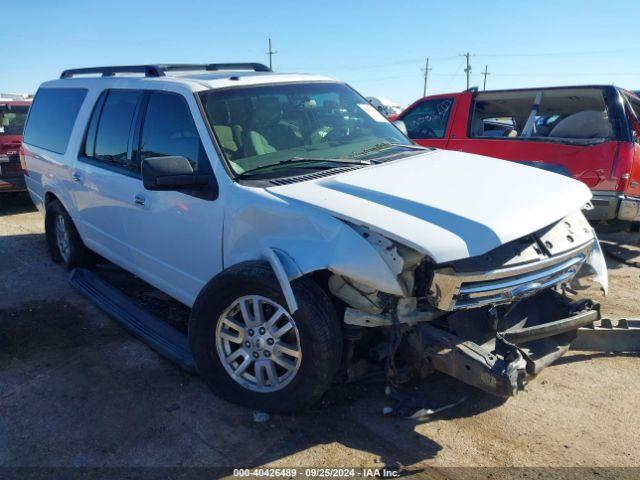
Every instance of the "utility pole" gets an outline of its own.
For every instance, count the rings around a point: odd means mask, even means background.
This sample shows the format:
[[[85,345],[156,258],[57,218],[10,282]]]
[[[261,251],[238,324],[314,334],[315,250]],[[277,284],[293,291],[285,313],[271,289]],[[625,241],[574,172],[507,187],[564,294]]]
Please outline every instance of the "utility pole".
[[[271,38],[269,38],[268,41],[268,52],[266,52],[269,57],[269,68],[272,69],[273,69],[272,63],[272,59],[273,55],[278,53],[277,51],[273,51],[272,49],[272,45]]]
[[[484,78],[483,83],[483,91],[486,90],[486,84],[487,76],[491,74],[492,73],[488,72],[488,67],[489,66],[485,65],[485,69],[483,73]]]
[[[466,74],[466,83],[467,87],[465,88],[469,89],[470,85],[470,76],[472,68],[471,68],[469,59],[471,55],[468,51],[466,54],[462,54],[459,56],[464,56],[466,59],[466,69],[465,67],[464,71]]]
[[[426,64],[424,69],[422,69],[424,72],[424,80],[423,97],[426,96],[428,83],[428,79],[429,71],[432,70],[429,66],[429,58],[426,59]]]

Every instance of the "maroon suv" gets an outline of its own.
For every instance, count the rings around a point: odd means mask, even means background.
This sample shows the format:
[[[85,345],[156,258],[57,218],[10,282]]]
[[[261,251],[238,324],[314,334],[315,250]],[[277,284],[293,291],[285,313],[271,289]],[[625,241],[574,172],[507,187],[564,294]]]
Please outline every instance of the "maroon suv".
[[[10,192],[25,191],[25,186],[24,173],[20,161],[20,150],[24,125],[30,104],[30,101],[5,100],[0,97],[0,193],[5,192]]]

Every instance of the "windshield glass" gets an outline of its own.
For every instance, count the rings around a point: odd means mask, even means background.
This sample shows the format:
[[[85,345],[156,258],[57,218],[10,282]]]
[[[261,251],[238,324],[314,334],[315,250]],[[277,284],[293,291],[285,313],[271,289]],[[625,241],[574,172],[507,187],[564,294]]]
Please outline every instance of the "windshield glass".
[[[234,88],[200,93],[206,115],[231,168],[236,175],[257,169],[264,169],[271,165],[281,165],[277,170],[277,175],[286,175],[287,169],[293,169],[293,162],[286,166],[287,161],[299,159],[330,160],[342,159],[347,160],[364,158],[370,160],[390,154],[388,150],[396,145],[411,145],[410,141],[403,135],[363,98],[348,86],[338,83],[301,83]]]
[[[22,135],[25,122],[28,110],[28,106],[6,105],[0,105],[0,135]]]

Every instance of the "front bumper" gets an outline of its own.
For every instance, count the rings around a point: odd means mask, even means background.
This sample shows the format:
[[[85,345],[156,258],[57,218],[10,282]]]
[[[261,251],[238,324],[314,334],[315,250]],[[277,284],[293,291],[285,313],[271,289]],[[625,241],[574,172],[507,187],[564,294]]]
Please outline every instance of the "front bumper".
[[[584,212],[587,219],[593,222],[612,221],[616,220],[632,222],[640,222],[640,198],[627,196],[616,192],[593,192],[593,197],[591,202],[594,208]]]
[[[569,349],[571,341],[575,339],[578,328],[591,325],[601,317],[598,306],[588,302],[571,303],[560,295],[547,291],[535,297],[522,301],[506,318],[500,319],[498,329],[481,328],[487,325],[486,316],[472,315],[468,312],[457,312],[460,317],[449,322],[455,334],[428,323],[417,326],[407,339],[407,348],[412,354],[412,362],[419,365],[419,371],[439,371],[496,396],[505,398],[515,395],[524,388],[526,378],[536,374],[559,358]]]

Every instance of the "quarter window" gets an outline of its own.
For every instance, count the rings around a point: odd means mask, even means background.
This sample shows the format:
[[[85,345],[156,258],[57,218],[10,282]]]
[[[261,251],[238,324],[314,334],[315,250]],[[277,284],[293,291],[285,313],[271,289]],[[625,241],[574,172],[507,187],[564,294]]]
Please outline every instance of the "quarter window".
[[[183,156],[192,162],[195,171],[197,170],[199,157],[203,154],[202,147],[192,116],[185,101],[180,95],[168,93],[155,92],[150,95],[142,133],[140,148],[141,159],[163,156]]]
[[[32,105],[24,135],[24,142],[28,144],[61,154],[65,153],[68,143],[78,112],[87,93],[87,89],[67,88],[40,88]]]
[[[443,138],[445,134],[453,102],[453,98],[441,98],[437,99],[427,100],[417,105],[401,119],[406,124],[409,138],[416,139]]]

